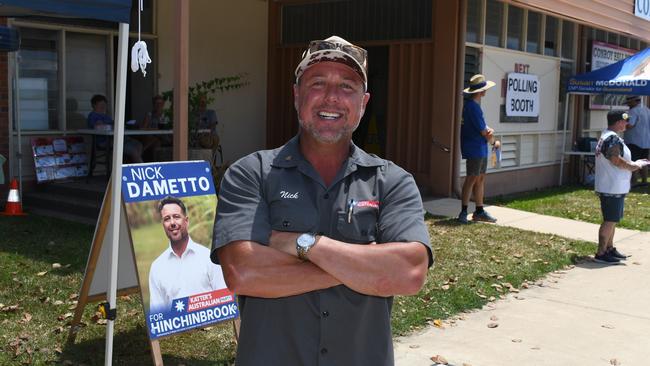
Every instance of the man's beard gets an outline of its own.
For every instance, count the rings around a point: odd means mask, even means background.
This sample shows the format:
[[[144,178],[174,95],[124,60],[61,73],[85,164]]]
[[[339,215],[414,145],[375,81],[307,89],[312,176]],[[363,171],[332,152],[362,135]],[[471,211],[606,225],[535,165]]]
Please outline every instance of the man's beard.
[[[304,121],[299,119],[299,124],[301,129],[310,134],[313,138],[322,143],[327,144],[333,144],[338,142],[345,137],[349,136],[351,137],[353,132],[357,129],[360,123],[360,119],[352,126],[346,126],[337,131],[337,133],[333,135],[328,133],[327,135],[323,135],[318,129],[313,127],[315,125],[306,123]],[[332,130],[328,130],[329,133]]]

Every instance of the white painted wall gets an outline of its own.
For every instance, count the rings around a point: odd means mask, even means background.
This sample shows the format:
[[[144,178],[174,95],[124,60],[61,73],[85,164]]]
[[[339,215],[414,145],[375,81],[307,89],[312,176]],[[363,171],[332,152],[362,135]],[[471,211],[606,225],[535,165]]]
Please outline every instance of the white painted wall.
[[[250,84],[242,89],[216,94],[216,100],[209,108],[215,109],[220,120],[219,130],[225,159],[231,162],[247,154],[265,147],[266,139],[267,40],[267,2],[262,0],[217,1],[212,0],[191,0],[190,5],[190,32],[189,79],[190,85],[200,81],[247,72]],[[158,66],[158,92],[173,89],[173,56],[175,52],[174,35],[174,1],[157,1],[157,17],[158,51],[155,61]]]
[[[544,131],[552,131],[556,129],[556,123],[558,115],[558,102],[560,67],[559,59],[501,49],[484,47],[482,61],[482,73],[490,80],[494,81],[497,85],[489,90],[481,102],[487,124],[498,133]],[[500,123],[499,118],[499,111],[500,105],[505,103],[505,99],[502,95],[501,90],[502,80],[507,79],[507,73],[515,72],[514,67],[515,63],[531,65],[527,73],[537,75],[540,81],[540,114],[538,123]]]
[[[560,158],[561,146],[561,136],[557,130],[559,82],[560,74],[560,61],[556,58],[491,47],[484,47],[481,61],[482,65],[481,69],[486,78],[495,82],[496,86],[489,90],[486,95],[481,101],[481,107],[487,124],[495,130],[496,139],[501,140],[502,146],[501,163],[493,165],[491,152],[488,167],[488,173],[506,170],[526,169],[536,166],[553,164]],[[507,74],[515,71],[515,63],[529,65],[528,73],[539,76],[540,88],[540,115],[537,123],[501,123],[500,118],[500,108],[505,102],[505,90],[502,91],[502,84],[507,78]],[[465,174],[464,160],[461,164],[461,177]]]

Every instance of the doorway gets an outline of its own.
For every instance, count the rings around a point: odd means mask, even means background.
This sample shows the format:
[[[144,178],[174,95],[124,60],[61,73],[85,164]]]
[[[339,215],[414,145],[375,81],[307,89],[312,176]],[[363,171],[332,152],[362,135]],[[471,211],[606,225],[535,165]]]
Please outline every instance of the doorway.
[[[355,144],[367,152],[375,154],[383,159],[386,155],[386,144],[388,92],[388,74],[389,70],[388,66],[388,46],[367,47],[368,55],[368,89],[370,94],[370,98],[364,114],[357,129],[353,135],[353,140]]]

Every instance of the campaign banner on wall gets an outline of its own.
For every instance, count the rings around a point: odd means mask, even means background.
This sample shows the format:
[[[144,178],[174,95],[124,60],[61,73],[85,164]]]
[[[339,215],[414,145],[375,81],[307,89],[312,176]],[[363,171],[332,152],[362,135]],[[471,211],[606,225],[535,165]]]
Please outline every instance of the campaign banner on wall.
[[[210,252],[217,199],[211,168],[206,161],[194,161],[123,165],[122,190],[141,290],[148,333],[152,340],[236,318],[239,314],[235,296],[226,286],[220,266],[210,262]]]
[[[538,75],[518,73],[509,73],[507,77],[506,86],[506,116],[538,117],[540,109],[540,85]]]
[[[594,71],[610,65],[625,59],[634,54],[635,51],[615,45],[602,42],[594,41],[592,45],[592,53],[591,70]],[[610,106],[614,109],[628,109],[624,104],[625,99],[625,95],[603,94],[590,96],[590,109],[609,110]]]

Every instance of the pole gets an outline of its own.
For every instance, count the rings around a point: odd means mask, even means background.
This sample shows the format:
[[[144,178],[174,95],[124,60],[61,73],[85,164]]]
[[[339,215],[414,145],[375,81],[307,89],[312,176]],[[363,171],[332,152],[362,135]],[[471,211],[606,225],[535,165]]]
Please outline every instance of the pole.
[[[113,193],[111,199],[111,214],[110,224],[112,236],[109,276],[110,280],[107,295],[109,309],[116,309],[116,305],[120,228],[120,216],[122,212],[121,198],[121,184],[122,162],[124,135],[124,123],[126,84],[128,36],[129,28],[129,23],[120,23],[119,28],[119,37],[117,71],[117,84],[115,100],[115,114],[112,169],[112,174],[111,181]],[[114,319],[109,318],[107,322],[106,334],[105,365],[108,366],[112,365],[113,336],[114,328]]]
[[[15,55],[14,64],[14,74],[15,86],[14,90],[15,104],[15,109],[14,113],[17,133],[17,151],[16,155],[18,162],[18,167],[19,195],[22,195],[23,190],[22,183],[22,142],[20,110],[20,98],[19,65],[20,57],[19,52],[21,51],[17,51],[13,54]],[[22,197],[20,197],[21,201],[22,203]]]
[[[565,109],[563,126],[562,137],[561,163],[560,165],[559,186],[561,186],[563,181],[564,159],[565,155],[566,143],[566,133],[568,117],[569,104],[571,94],[567,92],[565,100]]]

